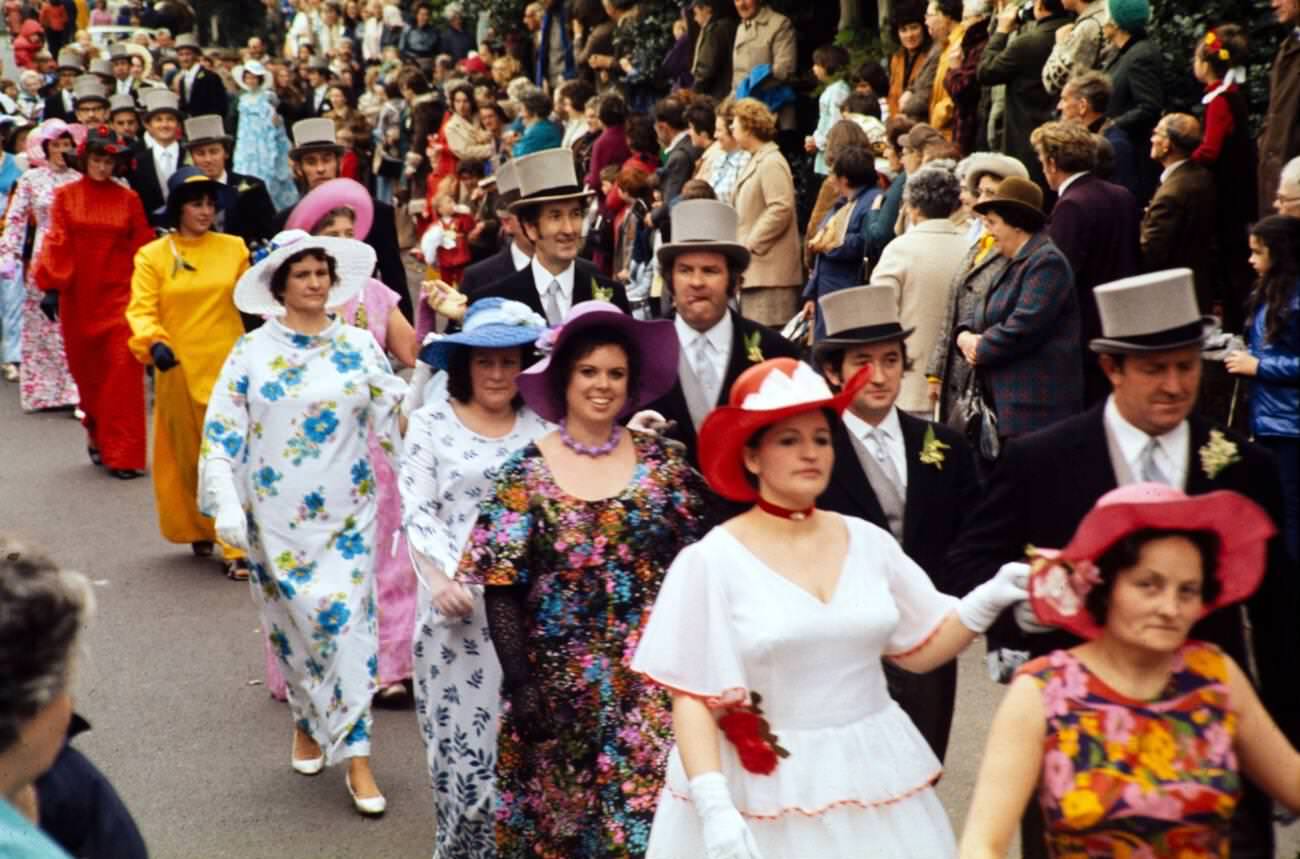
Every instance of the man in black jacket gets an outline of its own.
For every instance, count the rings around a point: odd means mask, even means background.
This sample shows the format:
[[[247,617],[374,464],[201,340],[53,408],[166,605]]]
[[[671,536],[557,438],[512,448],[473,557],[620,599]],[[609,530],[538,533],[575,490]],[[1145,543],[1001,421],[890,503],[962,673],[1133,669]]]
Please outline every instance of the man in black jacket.
[[[864,519],[892,533],[907,555],[925,570],[939,590],[951,593],[946,557],[980,495],[973,451],[961,435],[946,426],[915,418],[895,407],[904,373],[911,369],[905,341],[911,332],[899,323],[897,293],[890,286],[864,286],[832,293],[821,300],[818,307],[828,333],[816,345],[815,359],[831,384],[838,387],[863,367],[871,367],[871,381],[853,401],[833,435],[835,456],[830,485],[817,503],[820,508]],[[884,663],[890,693],[914,722],[941,762],[946,752],[955,704],[958,665],[955,660],[927,674],[913,674]]]
[[[83,57],[78,49],[70,47],[58,51],[57,76],[54,89],[46,96],[43,114],[44,119],[61,119],[69,123],[75,121],[75,103],[73,89],[76,78],[85,72]]]
[[[140,197],[151,223],[158,228],[167,228],[166,217],[158,212],[165,203],[167,184],[172,174],[184,164],[184,152],[179,142],[181,117],[178,99],[175,93],[163,88],[149,88],[142,93],[145,130],[137,144],[134,165],[128,176],[128,184]]]
[[[204,68],[199,61],[200,48],[196,37],[191,34],[184,34],[176,38],[176,55],[181,68],[179,76],[180,86],[179,90],[181,109],[186,116],[211,115],[225,116],[227,109],[227,93],[219,75]]]
[[[501,226],[501,235],[507,239],[497,253],[466,268],[459,288],[471,303],[481,291],[521,271],[530,265],[533,254],[533,246],[521,229],[518,219],[509,207],[520,197],[513,161],[498,166],[495,177],[497,192],[497,213]]]
[[[691,140],[689,127],[686,117],[686,103],[680,98],[669,96],[660,100],[654,107],[655,131],[666,154],[665,162],[658,172],[662,203],[651,214],[652,224],[668,239],[666,228],[670,210],[676,202],[683,186],[692,176],[700,153]]]
[[[225,131],[223,117],[215,115],[192,117],[185,121],[185,144],[190,161],[209,178],[229,186],[234,193],[233,202],[218,213],[215,229],[228,234],[240,236],[250,248],[271,238],[273,234],[271,222],[274,214],[274,206],[265,183],[259,178],[229,171],[228,164],[234,141]]]
[[[1229,489],[1253,499],[1280,523],[1284,503],[1275,460],[1267,450],[1193,413],[1201,372],[1201,345],[1211,320],[1200,318],[1190,269],[1178,269],[1123,279],[1094,289],[1103,336],[1090,342],[1113,389],[1107,400],[1084,413],[1007,442],[984,497],[948,558],[953,591],[960,594],[990,578],[1003,563],[1023,559],[1026,545],[1057,549],[1067,545],[1080,521],[1100,497],[1118,486],[1146,480],[1166,483],[1193,495]],[[1294,745],[1300,738],[1300,695],[1295,688],[1296,617],[1300,615],[1295,566],[1279,536],[1270,540],[1267,571],[1258,590],[1246,604],[1252,648],[1248,649],[1241,611],[1236,607],[1211,614],[1195,626],[1190,637],[1219,645],[1249,673],[1251,650],[1258,670],[1254,676],[1263,704]],[[1271,801],[1249,784],[1232,822],[1232,856],[1272,857]],[[1046,631],[1019,614],[1016,621],[1005,615],[989,633],[989,648],[1006,647],[1036,656],[1077,645],[1080,640],[1062,631]],[[1026,857],[1045,857],[1042,816],[1032,803],[1021,825]]]

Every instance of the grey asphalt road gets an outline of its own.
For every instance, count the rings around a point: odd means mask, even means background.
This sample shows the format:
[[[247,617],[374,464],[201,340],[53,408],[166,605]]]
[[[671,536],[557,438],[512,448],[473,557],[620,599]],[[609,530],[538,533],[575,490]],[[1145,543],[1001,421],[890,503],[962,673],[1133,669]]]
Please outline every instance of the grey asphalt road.
[[[149,479],[121,483],[89,465],[84,453],[84,433],[66,414],[22,415],[14,387],[0,382],[0,529],[21,534],[46,549],[60,563],[83,571],[94,581],[99,611],[87,639],[77,685],[77,708],[95,727],[76,742],[111,778],[139,823],[154,859],[373,859],[429,857],[432,850],[433,814],[421,742],[413,713],[376,710],[374,767],[391,809],[382,820],[364,820],[352,811],[339,767],[309,779],[289,769],[291,724],[286,707],[271,700],[262,684],[262,652],[255,607],[247,584],[226,581],[215,561],[192,559],[187,546],[168,545],[158,534]],[[983,675],[982,645],[977,644],[963,656],[958,708],[947,768],[938,790],[958,831],[962,827],[991,715],[1002,692]],[[1300,847],[1300,836],[1292,826],[1278,855],[1292,857]]]

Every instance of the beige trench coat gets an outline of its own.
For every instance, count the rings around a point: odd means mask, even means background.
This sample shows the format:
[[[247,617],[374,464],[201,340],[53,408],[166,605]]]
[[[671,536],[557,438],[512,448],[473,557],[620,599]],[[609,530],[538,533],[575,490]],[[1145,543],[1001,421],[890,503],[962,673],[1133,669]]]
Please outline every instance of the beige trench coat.
[[[767,142],[758,149],[738,177],[732,201],[738,214],[738,239],[751,251],[751,261],[744,278],[744,288],[788,286],[802,286],[804,279],[795,203],[795,193],[791,170],[775,143]]]

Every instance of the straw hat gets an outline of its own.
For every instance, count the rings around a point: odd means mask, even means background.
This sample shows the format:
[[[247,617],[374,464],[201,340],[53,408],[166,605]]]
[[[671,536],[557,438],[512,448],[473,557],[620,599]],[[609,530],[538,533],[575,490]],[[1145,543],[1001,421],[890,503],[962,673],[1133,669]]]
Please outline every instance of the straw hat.
[[[237,85],[242,89],[246,91],[250,89],[244,82],[244,76],[247,74],[252,74],[260,78],[263,85],[270,79],[270,74],[263,64],[255,60],[249,60],[237,66],[233,69],[231,74]]]
[[[318,236],[314,237],[300,230],[287,230],[278,234],[265,246],[257,252],[257,262],[241,276],[235,287],[234,300],[237,307],[242,313],[261,316],[283,316],[286,308],[271,294],[271,282],[274,275],[288,258],[303,251],[313,249],[321,250],[335,259],[337,282],[330,290],[327,300],[327,307],[338,307],[345,304],[361,292],[375,267],[376,257],[374,250],[359,240]]]
[[[420,352],[419,359],[437,370],[447,370],[452,352],[458,348],[505,348],[532,345],[546,329],[546,320],[524,303],[496,297],[486,297],[471,303],[463,320],[461,331],[450,335],[433,335]]]
[[[297,160],[307,153],[314,151],[329,151],[341,156],[345,148],[337,143],[334,123],[331,119],[320,117],[300,120],[292,126],[293,147],[289,152],[290,158]]]
[[[216,142],[232,146],[235,140],[225,132],[223,116],[214,114],[196,116],[184,121],[185,140],[183,145],[190,148]]]
[[[172,113],[179,121],[182,117],[179,105],[179,96],[167,88],[156,87],[142,90],[140,94],[140,99],[146,122],[158,113]]]
[[[998,184],[994,197],[976,204],[972,209],[981,214],[1003,210],[1013,209],[1029,217],[1037,229],[1045,223],[1047,218],[1043,208],[1043,193],[1040,187],[1031,180],[1017,176],[1008,176]]]
[[[672,242],[662,245],[657,252],[661,270],[668,271],[677,255],[684,252],[712,251],[723,254],[732,260],[736,271],[744,271],[750,263],[750,254],[747,248],[737,240],[738,215],[734,208],[718,200],[681,200],[671,210],[671,228]]]
[[[1180,490],[1157,483],[1138,483],[1117,488],[1103,495],[1084,518],[1065,550],[1037,550],[1048,562],[1038,564],[1031,570],[1028,589],[1032,606],[1040,620],[1091,640],[1103,632],[1086,608],[1087,593],[1100,582],[1094,563],[1121,538],[1143,529],[1211,532],[1219,539],[1216,576],[1222,586],[1217,600],[1202,607],[1201,618],[1220,607],[1245,599],[1256,590],[1266,570],[1268,539],[1277,531],[1267,513],[1254,502],[1235,492],[1223,490],[1190,497]]]
[[[581,185],[576,175],[572,154],[567,148],[552,148],[514,159],[515,174],[519,189],[519,199],[510,205],[510,209],[517,212],[520,208],[548,202],[568,200],[586,200],[595,194]]]
[[[134,42],[129,42],[125,44],[125,49],[128,54],[133,57],[139,56],[142,61],[142,78],[148,79],[153,69],[153,57],[147,47],[138,44]]]
[[[324,182],[301,199],[293,209],[286,223],[286,229],[297,229],[310,233],[327,213],[341,207],[350,208],[354,213],[354,237],[362,241],[368,236],[373,222],[374,200],[364,186],[350,178],[338,178]]]
[[[898,313],[898,297],[894,287],[885,285],[868,285],[833,292],[820,299],[818,309],[825,323],[826,334],[816,342],[814,349],[818,358],[826,350],[905,339],[916,329],[902,327]]]
[[[1094,352],[1114,354],[1171,350],[1201,343],[1215,326],[1215,319],[1200,314],[1194,288],[1192,269],[1178,268],[1131,277],[1098,286],[1093,291],[1099,313],[1103,336],[1090,341],[1089,346]]]

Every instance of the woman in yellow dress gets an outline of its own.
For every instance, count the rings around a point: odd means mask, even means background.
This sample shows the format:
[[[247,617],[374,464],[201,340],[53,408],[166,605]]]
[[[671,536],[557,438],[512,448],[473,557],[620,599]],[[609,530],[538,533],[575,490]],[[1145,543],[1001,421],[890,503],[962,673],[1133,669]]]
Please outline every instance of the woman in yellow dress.
[[[212,520],[199,512],[197,504],[198,475],[197,466],[204,417],[211,390],[233,345],[245,332],[233,299],[234,286],[249,264],[249,252],[241,238],[211,231],[226,186],[206,178],[196,167],[182,167],[170,178],[167,211],[177,230],[148,243],[136,253],[127,319],[132,331],[130,349],[141,363],[155,367],[153,481],[161,534],[172,543],[189,543],[196,556],[211,556],[216,538]],[[248,565],[241,550],[221,545],[229,577],[242,581],[248,577]]]

